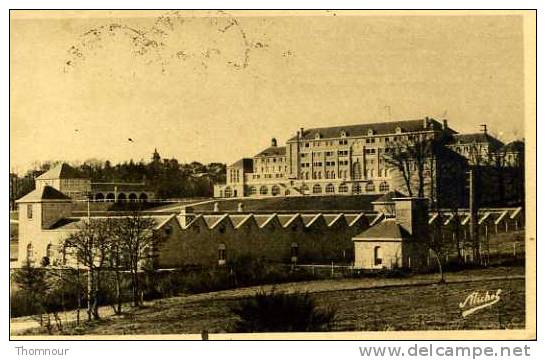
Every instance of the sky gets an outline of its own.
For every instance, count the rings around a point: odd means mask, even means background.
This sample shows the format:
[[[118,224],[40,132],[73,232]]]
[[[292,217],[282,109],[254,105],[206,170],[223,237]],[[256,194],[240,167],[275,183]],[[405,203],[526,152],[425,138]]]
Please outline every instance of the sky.
[[[381,16],[371,13],[316,12],[300,14],[236,12],[117,11],[91,12],[12,12],[10,22],[10,167],[17,172],[24,172],[35,162],[58,160],[81,162],[91,158],[115,162],[149,160],[156,147],[163,158],[176,158],[182,162],[231,162],[259,153],[275,136],[281,145],[299,129],[429,117],[448,120],[450,126],[459,132],[478,132],[482,123],[506,142],[524,135],[523,19],[518,15],[474,16]]]

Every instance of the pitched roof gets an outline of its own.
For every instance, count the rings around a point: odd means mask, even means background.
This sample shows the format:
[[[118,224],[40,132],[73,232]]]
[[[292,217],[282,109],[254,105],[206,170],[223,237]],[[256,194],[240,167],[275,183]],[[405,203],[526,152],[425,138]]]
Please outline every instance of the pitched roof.
[[[501,141],[484,132],[479,133],[461,134],[453,134],[453,144],[460,144],[483,143],[487,143],[492,146],[493,149],[497,149],[505,145]]]
[[[265,149],[259,153],[255,155],[255,157],[266,156],[281,156],[286,154],[286,147],[282,146],[281,147],[277,146],[273,146]]]
[[[36,179],[41,180],[59,179],[63,179],[84,178],[76,170],[66,163],[62,163],[52,168],[43,174],[37,177]]]
[[[430,130],[442,130],[443,125],[433,119],[429,118],[428,121],[429,127],[425,129],[424,125],[425,119],[408,120],[372,123],[368,124],[349,125],[307,129],[303,131],[302,137],[307,140],[315,139],[317,132],[323,138],[336,138],[341,136],[341,132],[345,131],[347,137],[363,136],[367,136],[369,130],[373,130],[375,136],[376,135],[395,134],[396,128],[400,127],[403,132],[410,132]],[[297,140],[297,136],[295,136],[287,141]],[[448,128],[448,131],[455,132]]]
[[[522,153],[524,152],[524,148],[525,146],[523,141],[519,140],[515,140],[503,146],[505,147],[501,148],[506,152],[518,152]]]
[[[245,173],[252,172],[253,170],[253,159],[247,158],[243,158],[239,160],[228,166],[230,167],[243,168],[243,170]]]
[[[70,201],[71,198],[54,188],[50,186],[44,186],[34,190],[20,199],[15,202],[19,203],[38,202],[43,202],[44,200],[53,201]]]
[[[403,228],[400,224],[398,224],[394,218],[387,218],[377,224],[371,227],[352,238],[357,240],[376,239],[405,239],[411,237],[407,230]]]

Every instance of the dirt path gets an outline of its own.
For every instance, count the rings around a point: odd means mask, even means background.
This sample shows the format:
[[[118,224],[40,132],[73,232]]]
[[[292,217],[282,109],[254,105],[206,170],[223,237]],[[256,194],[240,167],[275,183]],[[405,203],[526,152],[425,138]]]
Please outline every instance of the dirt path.
[[[430,285],[438,282],[439,274],[426,274],[403,278],[375,278],[316,280],[305,282],[296,282],[270,285],[256,286],[174,297],[152,301],[144,304],[150,305],[157,301],[161,301],[162,307],[171,304],[177,304],[213,300],[233,299],[251,296],[260,290],[270,291],[274,288],[279,291],[283,291],[288,293],[301,292],[318,293],[340,291],[369,289],[390,287],[417,286]],[[446,273],[445,280],[449,283],[458,283],[482,281],[490,281],[508,279],[525,279],[524,267],[516,268],[499,268],[472,270],[468,270],[455,273]],[[11,318],[10,325],[10,333],[13,335],[38,326],[38,322],[30,317]],[[60,318],[66,322],[76,321],[76,310],[59,313]],[[113,309],[109,306],[102,306],[100,310],[101,318],[109,318],[114,316]],[[81,320],[85,320],[87,315],[84,309],[80,311]],[[130,305],[124,305],[125,310],[131,311]]]

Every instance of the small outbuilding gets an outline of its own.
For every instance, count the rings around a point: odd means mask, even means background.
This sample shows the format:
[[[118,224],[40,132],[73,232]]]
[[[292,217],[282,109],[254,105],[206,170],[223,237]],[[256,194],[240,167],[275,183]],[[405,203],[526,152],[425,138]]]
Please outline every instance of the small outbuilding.
[[[428,248],[427,244],[428,236],[428,206],[427,199],[419,198],[392,198],[394,213],[386,217],[381,221],[352,238],[354,246],[355,260],[355,268],[367,269],[422,268],[426,266],[427,262]]]

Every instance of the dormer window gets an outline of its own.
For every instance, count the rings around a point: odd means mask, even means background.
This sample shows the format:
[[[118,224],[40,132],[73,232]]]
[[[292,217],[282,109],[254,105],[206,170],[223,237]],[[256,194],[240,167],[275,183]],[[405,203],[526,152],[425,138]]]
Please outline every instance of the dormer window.
[[[402,131],[401,127],[396,127],[395,129],[395,133],[398,134],[402,133]]]
[[[368,136],[370,136],[374,135],[374,130],[372,129],[368,129]]]
[[[347,136],[347,132],[344,130],[343,130],[340,132],[340,136],[343,138]]]
[[[315,135],[315,139],[320,139],[321,138],[321,134],[317,132]]]

